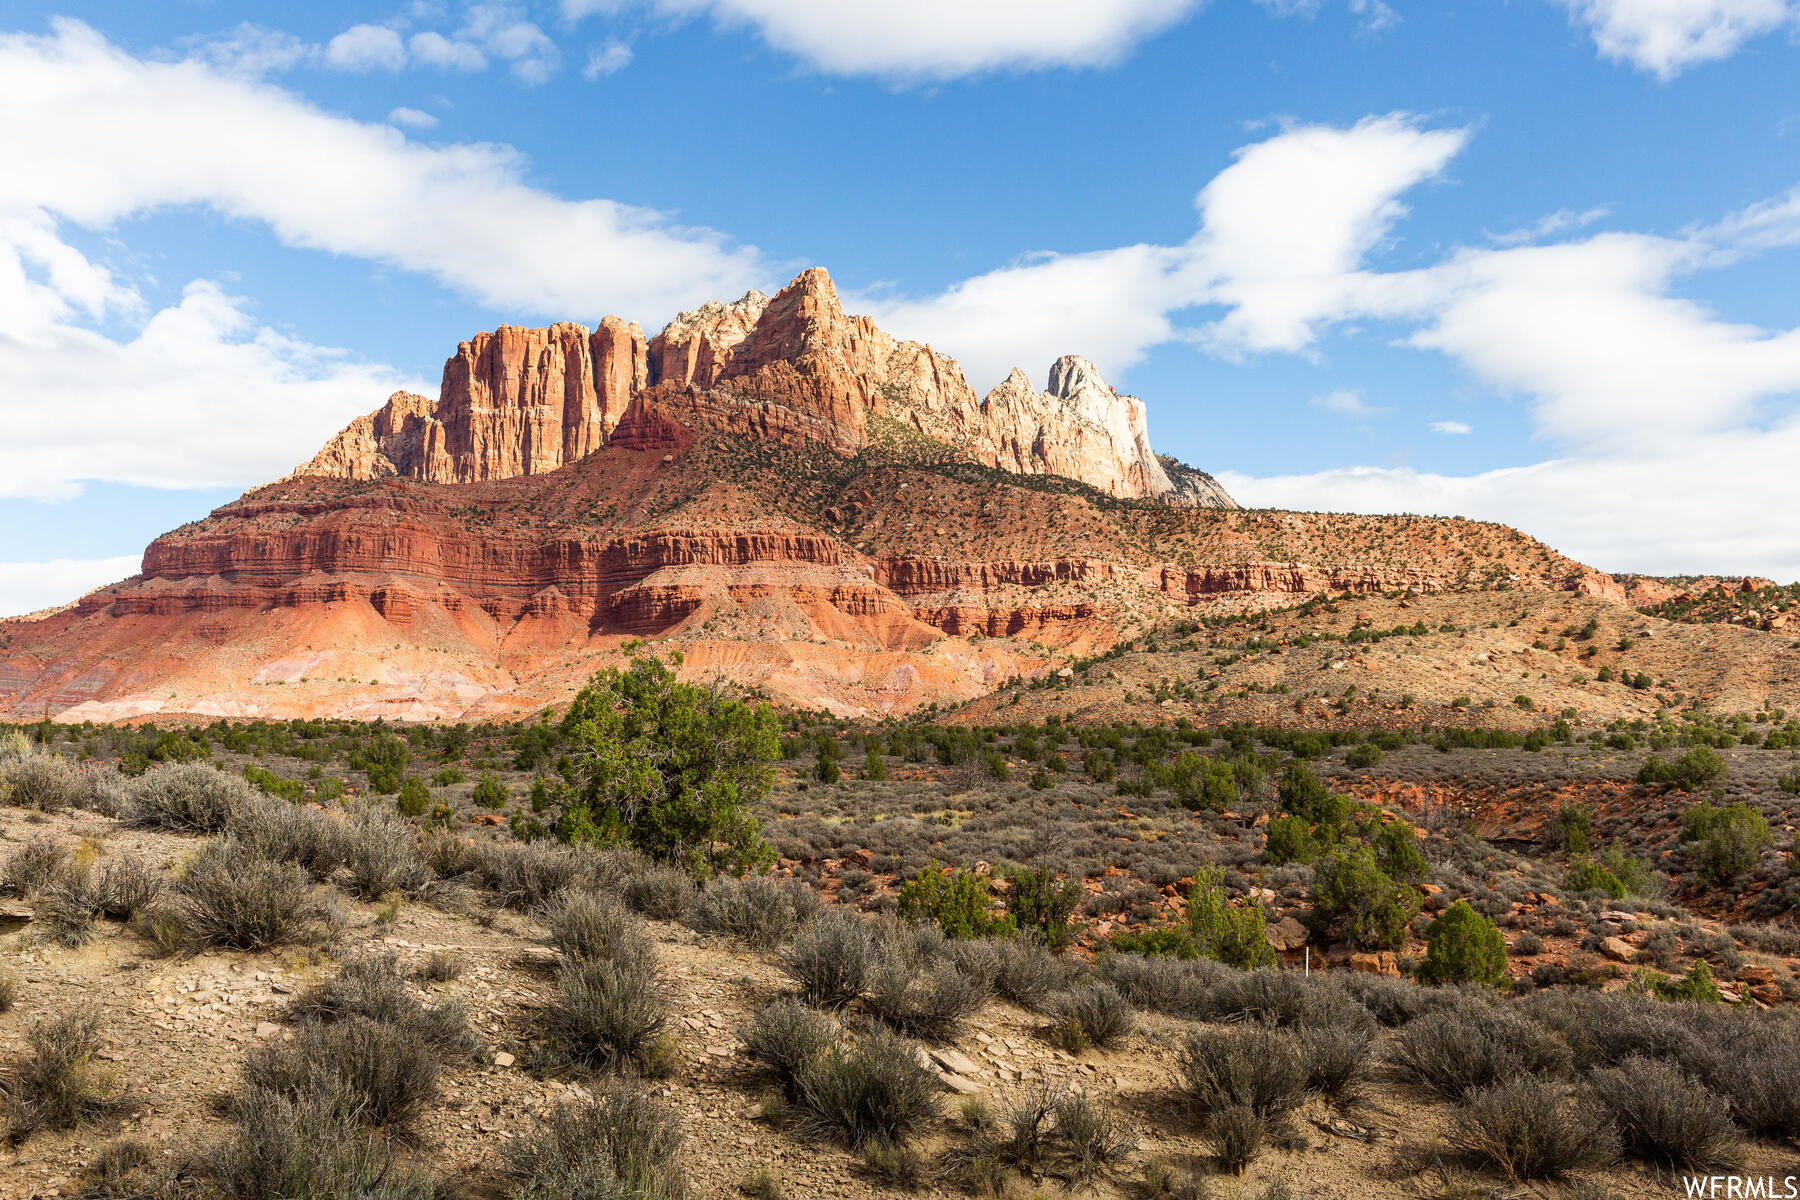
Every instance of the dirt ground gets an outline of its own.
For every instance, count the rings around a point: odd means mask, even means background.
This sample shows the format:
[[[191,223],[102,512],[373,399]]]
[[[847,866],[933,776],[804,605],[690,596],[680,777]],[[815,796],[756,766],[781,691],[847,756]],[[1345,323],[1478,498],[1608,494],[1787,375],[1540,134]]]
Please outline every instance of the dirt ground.
[[[83,1169],[106,1141],[125,1134],[144,1140],[168,1155],[185,1154],[225,1132],[216,1102],[234,1087],[242,1056],[262,1039],[288,1036],[280,1015],[291,994],[335,969],[330,955],[317,949],[157,958],[149,944],[117,924],[103,923],[87,946],[72,951],[49,943],[17,902],[8,902],[14,917],[0,922],[0,957],[19,983],[16,1006],[0,1018],[0,1061],[17,1054],[33,1021],[73,1009],[96,1012],[106,1036],[101,1056],[135,1104],[134,1111],[66,1133],[42,1133],[0,1153],[0,1198],[53,1197],[77,1190]],[[460,914],[410,902],[386,921],[377,905],[356,905],[338,949],[388,946],[406,963],[446,948],[467,956],[462,978],[425,990],[462,996],[484,1045],[478,1060],[452,1065],[443,1076],[442,1096],[420,1122],[415,1152],[462,1196],[504,1195],[504,1149],[543,1109],[600,1081],[581,1073],[541,1077],[524,1068],[538,1023],[535,1009],[551,986],[538,924],[529,918],[486,908]],[[651,922],[672,996],[682,1063],[670,1078],[651,1085],[681,1117],[690,1177],[699,1196],[730,1196],[757,1167],[767,1167],[790,1200],[884,1195],[843,1147],[798,1138],[761,1120],[760,1105],[775,1089],[744,1056],[737,1032],[753,1008],[784,990],[786,980],[768,955],[711,943],[679,925]],[[1301,1113],[1294,1147],[1270,1149],[1242,1176],[1209,1179],[1209,1197],[1256,1196],[1269,1181],[1284,1180],[1296,1196],[1376,1200],[1389,1197],[1598,1195],[1649,1198],[1677,1194],[1678,1181],[1626,1166],[1593,1178],[1588,1192],[1500,1185],[1498,1179],[1468,1180],[1427,1151],[1449,1110],[1416,1090],[1379,1076],[1366,1105],[1338,1112],[1315,1100]],[[928,1048],[957,1061],[981,1093],[997,1098],[1045,1079],[1097,1096],[1139,1135],[1140,1144],[1123,1171],[1096,1188],[1100,1195],[1134,1195],[1147,1161],[1206,1166],[1206,1139],[1182,1123],[1173,1095],[1171,1045],[1184,1023],[1147,1015],[1123,1048],[1073,1057],[1046,1041],[1043,1019],[1008,1005],[991,1002],[953,1046]],[[196,839],[130,830],[86,812],[53,816],[0,808],[0,858],[43,831],[95,846],[102,856],[132,855],[171,866],[197,847]],[[1792,1170],[1792,1151],[1759,1145],[1744,1168],[1752,1174]],[[1048,1178],[1015,1189],[1020,1196],[1062,1189]],[[938,1180],[924,1194],[962,1194]],[[941,1132],[926,1150],[941,1148],[950,1135]],[[959,1099],[946,1085],[945,1112]]]

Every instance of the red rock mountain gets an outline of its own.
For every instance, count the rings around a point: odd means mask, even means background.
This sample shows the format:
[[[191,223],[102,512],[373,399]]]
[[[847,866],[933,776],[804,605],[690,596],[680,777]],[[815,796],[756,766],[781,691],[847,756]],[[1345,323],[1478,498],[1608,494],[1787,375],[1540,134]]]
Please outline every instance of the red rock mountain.
[[[1618,584],[1505,527],[1462,521],[1239,511],[1208,475],[1151,452],[1142,402],[1115,392],[1083,358],[1058,359],[1042,392],[1020,372],[978,398],[953,360],[844,313],[828,275],[813,269],[771,299],[758,294],[685,312],[653,338],[619,318],[533,330],[508,326],[462,343],[447,364],[438,400],[403,393],[349,426],[303,468],[151,543],[140,574],[41,619],[0,623],[0,715],[109,720],[156,714],[244,717],[328,714],[446,720],[517,713],[561,700],[636,637],[683,650],[689,675],[724,678],[795,704],[861,715],[971,698],[1194,611],[1261,607],[1317,592],[1533,586],[1606,594]]]
[[[866,318],[846,315],[827,272],[812,268],[772,300],[757,292],[683,313],[647,342],[639,326],[608,315],[593,333],[570,321],[539,330],[506,326],[463,343],[446,363],[437,403],[403,391],[338,435],[300,473],[353,480],[396,475],[431,483],[463,483],[549,473],[607,446],[633,403],[687,423],[793,443],[813,442],[850,456],[868,446],[884,421],[947,444],[983,464],[1020,474],[1064,476],[1118,497],[1167,498],[1173,503],[1236,507],[1211,480],[1177,489],[1150,447],[1143,402],[1114,392],[1088,360],[1066,355],[1051,367],[1048,390],[1039,393],[1020,370],[979,400],[955,362],[921,343],[894,340]]]

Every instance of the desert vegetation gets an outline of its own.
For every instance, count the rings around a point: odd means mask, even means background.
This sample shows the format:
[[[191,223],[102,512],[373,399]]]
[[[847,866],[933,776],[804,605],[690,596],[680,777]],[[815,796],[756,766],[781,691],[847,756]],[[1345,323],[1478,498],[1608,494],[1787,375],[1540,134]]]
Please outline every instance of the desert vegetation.
[[[5,1124],[16,1145],[102,1147],[70,1174],[82,1196],[648,1196],[808,1194],[828,1173],[835,1187],[1020,1197],[1045,1184],[1156,1197],[1230,1185],[1327,1196],[1343,1170],[1369,1195],[1593,1184],[1646,1193],[1660,1172],[1759,1169],[1800,1143],[1799,1061],[1787,714],[1674,713],[1641,729],[1583,729],[1558,716],[1541,739],[1457,724],[1403,732],[1251,725],[896,722],[870,727],[789,713],[680,681],[648,659],[598,676],[571,709],[519,726],[392,726],[336,722],[124,728],[23,726],[0,742],[0,881],[17,916],[0,992]],[[200,961],[286,980],[241,1043],[226,1043],[214,1100],[147,1144],[132,1131],[165,1102],[117,1065],[172,1034],[109,1007],[72,1007],[47,980],[103,969],[165,979]],[[482,1151],[483,1095],[509,1104],[505,1154]],[[731,1137],[769,1157],[760,1175],[723,1150],[715,1123],[734,1110]]]

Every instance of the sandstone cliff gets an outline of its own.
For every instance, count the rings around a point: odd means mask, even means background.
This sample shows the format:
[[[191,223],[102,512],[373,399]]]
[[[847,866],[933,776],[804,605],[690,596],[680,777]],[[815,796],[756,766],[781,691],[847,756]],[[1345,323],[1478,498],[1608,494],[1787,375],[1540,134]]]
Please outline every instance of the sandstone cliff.
[[[1073,355],[1057,360],[1041,393],[1018,370],[985,398],[978,398],[955,361],[920,343],[894,339],[865,316],[846,315],[828,273],[816,268],[804,272],[772,299],[754,291],[732,303],[713,302],[681,314],[647,342],[640,327],[608,315],[593,332],[571,322],[534,330],[507,325],[464,342],[446,363],[438,401],[398,392],[382,409],[352,423],[296,474],[359,480],[395,475],[432,483],[466,483],[548,473],[607,446],[626,411],[639,403],[632,434],[641,446],[646,422],[673,422],[854,454],[870,443],[870,417],[888,418],[992,468],[1069,477],[1121,498],[1160,498],[1181,506],[1236,507],[1218,485],[1195,487],[1174,482],[1150,447],[1143,401],[1111,389],[1088,360]]]

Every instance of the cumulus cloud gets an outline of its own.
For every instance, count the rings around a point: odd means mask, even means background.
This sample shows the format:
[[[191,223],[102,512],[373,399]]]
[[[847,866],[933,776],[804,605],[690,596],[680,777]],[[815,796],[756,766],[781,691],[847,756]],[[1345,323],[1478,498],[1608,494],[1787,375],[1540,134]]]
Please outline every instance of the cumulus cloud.
[[[367,72],[377,70],[398,71],[407,63],[406,48],[398,32],[389,27],[371,24],[360,24],[350,27],[330,40],[325,49],[325,62],[335,69],[353,72]]]
[[[816,70],[835,75],[869,75],[900,80],[944,80],[996,70],[1109,66],[1122,60],[1138,43],[1174,25],[1202,7],[1204,0],[997,0],[911,0],[907,3],[847,3],[842,0],[561,0],[566,20],[638,9],[664,19],[708,18],[722,30],[750,29],[774,49],[795,56]]]
[[[591,81],[611,75],[628,66],[633,59],[633,51],[629,45],[618,41],[608,41],[591,49],[583,73],[584,78]]]
[[[414,35],[410,40],[409,47],[414,60],[422,65],[442,70],[478,72],[488,69],[488,61],[480,48],[466,41],[455,40],[437,31],[426,31]]]
[[[1433,432],[1441,435],[1452,436],[1462,436],[1472,434],[1472,427],[1467,422],[1451,420],[1432,421],[1428,428]]]
[[[696,296],[738,295],[772,275],[758,252],[712,230],[682,226],[663,213],[603,199],[568,200],[525,184],[523,156],[499,145],[422,146],[384,124],[365,124],[325,113],[280,90],[221,74],[200,64],[144,62],[127,55],[82,24],[59,21],[52,36],[0,36],[0,120],[15,169],[0,175],[0,213],[43,213],[93,229],[151,209],[196,206],[264,226],[285,245],[357,256],[426,274],[484,303],[511,312],[593,320],[610,310],[651,318],[692,304]]]
[[[560,69],[561,59],[559,48],[540,27],[527,19],[522,9],[510,3],[476,3],[469,8],[464,26],[457,35],[458,41],[479,46],[491,57],[507,63],[510,71],[520,82],[533,86],[545,83]]]
[[[758,253],[710,230],[682,227],[660,213],[601,199],[567,200],[524,184],[522,158],[504,146],[419,146],[395,128],[330,116],[279,90],[202,62],[144,62],[126,54],[82,24],[59,21],[50,36],[0,36],[0,119],[13,169],[0,174],[0,372],[9,384],[0,394],[0,495],[68,496],[87,478],[169,487],[252,483],[282,474],[352,415],[371,409],[396,387],[430,385],[260,325],[246,300],[205,279],[188,284],[178,303],[155,309],[131,283],[68,244],[64,224],[100,230],[147,211],[196,206],[264,227],[286,246],[350,255],[415,271],[507,312],[595,320],[612,310],[650,321],[704,297],[739,294],[774,274]],[[80,397],[81,421],[43,397]],[[130,326],[123,338],[100,329]]]
[[[1357,269],[1362,259],[1381,244],[1406,210],[1399,197],[1438,175],[1468,140],[1466,129],[1430,129],[1413,117],[1399,114],[1366,118],[1350,128],[1297,125],[1242,150],[1196,197],[1201,228],[1188,242],[1172,246],[1138,245],[1077,255],[1039,254],[960,283],[933,297],[899,297],[874,292],[853,299],[900,333],[957,347],[973,382],[990,387],[1017,364],[1036,368],[1073,349],[1095,359],[1110,375],[1133,365],[1153,346],[1183,337],[1229,358],[1255,352],[1308,350],[1321,326],[1368,310],[1404,305],[1421,284],[1396,278],[1374,279]],[[1222,309],[1223,315],[1193,330],[1179,330],[1172,315],[1203,304]]]
[[[319,53],[318,48],[291,34],[245,22],[223,35],[187,39],[183,44],[192,56],[222,71],[254,77],[286,71],[315,60]]]
[[[1800,532],[1782,516],[1800,506],[1800,478],[1791,467],[1800,455],[1800,431],[1791,420],[1769,431],[1739,430],[1697,438],[1679,453],[1648,457],[1628,455],[1577,455],[1463,477],[1365,465],[1303,475],[1253,477],[1229,470],[1213,472],[1237,500],[1249,506],[1314,511],[1455,515],[1498,521],[1520,528],[1573,558],[1603,570],[1663,574],[1702,573],[1753,573],[1785,581],[1800,580]]]
[[[1034,257],[958,284],[935,296],[858,298],[899,332],[973,350],[971,380],[987,387],[1015,363],[1035,368],[1060,352],[1083,352],[1114,374],[1157,344],[1184,338],[1219,356],[1316,352],[1322,330],[1376,321],[1399,329],[1398,344],[1449,356],[1496,396],[1526,399],[1536,435],[1559,456],[1544,463],[1465,478],[1368,467],[1269,480],[1234,478],[1233,491],[1248,503],[1316,508],[1466,512],[1516,524],[1611,570],[1719,569],[1795,575],[1795,536],[1767,517],[1788,501],[1766,493],[1764,471],[1793,476],[1783,457],[1796,448],[1790,413],[1800,386],[1800,330],[1769,329],[1723,318],[1680,292],[1697,275],[1761,251],[1800,244],[1800,189],[1673,237],[1606,231],[1569,236],[1601,216],[1562,216],[1509,245],[1456,249],[1422,266],[1386,271],[1378,266],[1404,215],[1403,194],[1441,176],[1468,138],[1464,130],[1433,130],[1405,116],[1387,116],[1348,127],[1295,126],[1246,148],[1199,193],[1200,229],[1187,243]],[[1719,524],[1755,511],[1764,515],[1729,537],[1712,537]],[[1333,394],[1315,404],[1351,416],[1361,398]],[[1689,452],[1703,457],[1710,473],[1691,476],[1680,466]],[[1468,433],[1468,422],[1432,425],[1441,434]],[[1650,489],[1659,493],[1654,509],[1638,503]],[[1177,320],[1189,310],[1204,317],[1198,326]]]
[[[1628,63],[1667,81],[1694,64],[1727,58],[1749,40],[1777,31],[1800,20],[1800,5],[1791,0],[1556,0],[1571,14],[1571,20],[1588,31],[1603,57]]]
[[[0,617],[22,615],[65,604],[95,588],[138,573],[141,557],[133,555],[89,560],[58,559],[42,562],[0,562]]]

